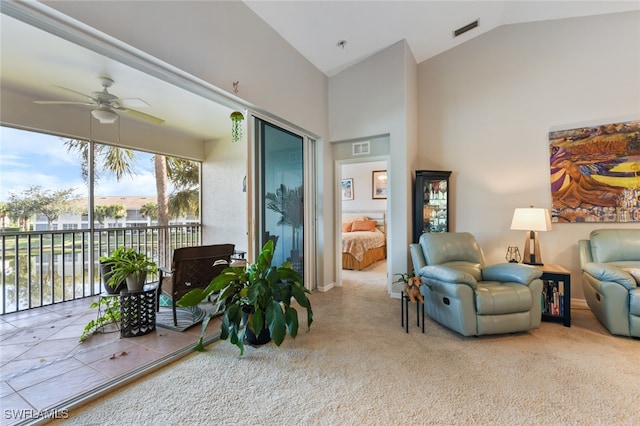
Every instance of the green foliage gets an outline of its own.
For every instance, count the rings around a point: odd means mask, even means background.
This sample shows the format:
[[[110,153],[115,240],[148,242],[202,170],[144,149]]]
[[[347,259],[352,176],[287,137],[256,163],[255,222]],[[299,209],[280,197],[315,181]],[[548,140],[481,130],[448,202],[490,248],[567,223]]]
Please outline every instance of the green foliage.
[[[108,286],[115,287],[120,283],[124,282],[129,275],[133,275],[138,277],[145,273],[150,274],[158,272],[157,264],[150,259],[146,254],[137,252],[135,249],[122,246],[117,248],[107,257],[104,256],[100,257],[100,262],[111,266],[111,276],[108,282]]]
[[[215,312],[203,321],[201,336],[196,349],[204,351],[203,340],[209,320],[218,312],[223,311],[220,340],[228,340],[240,349],[240,354],[244,354],[244,339],[247,326],[257,335],[266,323],[273,342],[279,347],[288,332],[293,339],[298,335],[298,318],[296,309],[290,305],[292,298],[307,311],[307,330],[313,321],[313,314],[310,302],[305,294],[310,292],[304,286],[302,278],[287,261],[279,267],[272,266],[275,244],[271,239],[264,246],[256,263],[249,265],[246,269],[241,267],[228,267],[204,289],[194,289],[182,297],[178,302],[178,306],[194,306],[211,296],[217,294]],[[243,312],[248,313],[248,321],[243,320]]]
[[[414,276],[416,275],[412,272],[408,272],[410,273],[397,273],[393,275],[395,276],[399,276],[399,278],[395,281],[392,283],[401,283],[408,284],[410,278],[416,277]]]
[[[121,315],[119,307],[119,297],[101,297],[98,302],[91,303],[90,308],[99,308],[103,309],[103,314],[98,318],[90,320],[88,324],[86,325],[80,338],[81,343],[85,342],[88,337],[96,332],[109,323],[117,323],[121,320]]]

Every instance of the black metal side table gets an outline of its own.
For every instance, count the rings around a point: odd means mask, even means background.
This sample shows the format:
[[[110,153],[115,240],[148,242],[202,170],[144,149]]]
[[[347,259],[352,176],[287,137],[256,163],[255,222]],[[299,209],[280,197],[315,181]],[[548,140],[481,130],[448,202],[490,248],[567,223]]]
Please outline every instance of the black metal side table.
[[[409,317],[408,319],[409,311],[409,307],[410,297],[402,291],[401,294],[401,324],[405,329],[408,334],[409,331]],[[421,324],[422,319],[422,333],[425,333],[424,307],[420,300],[416,299],[416,319],[418,328]]]
[[[156,292],[157,286],[150,289],[137,292],[130,292],[127,290],[122,290],[120,294],[121,325],[120,329],[121,337],[132,337],[141,336],[149,333],[155,329],[156,325]]]

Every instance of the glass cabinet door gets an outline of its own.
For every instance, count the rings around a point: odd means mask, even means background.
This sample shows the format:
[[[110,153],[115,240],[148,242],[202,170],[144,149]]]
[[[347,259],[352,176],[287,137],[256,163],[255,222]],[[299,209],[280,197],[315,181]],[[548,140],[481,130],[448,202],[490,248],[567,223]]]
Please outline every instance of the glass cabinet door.
[[[414,197],[414,242],[418,242],[421,234],[428,232],[449,232],[449,191],[450,187],[449,183],[450,171],[435,171],[417,170],[416,175]]]

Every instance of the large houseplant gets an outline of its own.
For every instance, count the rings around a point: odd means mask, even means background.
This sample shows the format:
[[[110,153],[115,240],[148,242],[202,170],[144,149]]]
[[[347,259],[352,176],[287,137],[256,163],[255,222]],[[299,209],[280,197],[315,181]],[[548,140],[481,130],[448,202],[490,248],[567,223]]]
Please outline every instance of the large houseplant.
[[[114,251],[110,257],[101,258],[101,264],[111,267],[108,284],[113,287],[122,282],[126,282],[129,291],[137,291],[142,290],[147,274],[158,273],[157,264],[150,259],[146,254],[138,252],[132,248],[119,247]]]
[[[194,306],[217,292],[216,308],[212,314],[204,319],[200,338],[195,350],[204,351],[203,340],[209,320],[219,312],[223,312],[220,339],[229,341],[240,349],[240,355],[244,353],[244,338],[253,334],[259,336],[263,329],[267,330],[272,341],[279,347],[288,332],[292,339],[296,337],[298,330],[298,313],[291,303],[292,298],[307,311],[307,329],[314,320],[311,305],[306,295],[309,291],[304,287],[302,278],[287,261],[279,267],[272,266],[275,244],[271,239],[264,246],[256,262],[246,267],[228,267],[204,289],[194,289],[182,297],[178,302],[178,306]]]

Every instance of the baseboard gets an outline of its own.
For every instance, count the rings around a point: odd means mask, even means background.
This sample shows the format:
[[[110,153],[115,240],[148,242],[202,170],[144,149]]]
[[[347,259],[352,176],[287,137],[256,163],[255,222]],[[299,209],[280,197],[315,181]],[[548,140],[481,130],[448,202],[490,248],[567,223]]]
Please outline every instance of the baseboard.
[[[572,298],[570,302],[572,308],[581,309],[589,309],[585,299],[578,299]]]
[[[316,289],[320,292],[326,292],[330,290],[335,287],[335,282],[332,282],[328,284],[323,286],[320,286]]]

